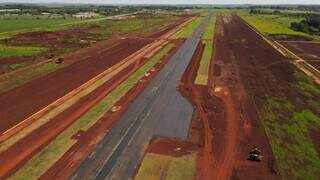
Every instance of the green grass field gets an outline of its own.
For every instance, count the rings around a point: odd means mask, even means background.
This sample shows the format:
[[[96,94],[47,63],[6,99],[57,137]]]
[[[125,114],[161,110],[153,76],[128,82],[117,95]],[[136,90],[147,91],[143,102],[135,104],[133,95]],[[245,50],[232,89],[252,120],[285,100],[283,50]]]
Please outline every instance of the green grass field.
[[[193,19],[183,28],[183,29],[176,33],[175,38],[187,38],[191,36],[195,30],[201,23],[203,19],[202,17],[197,17]]]
[[[294,75],[297,83],[290,86],[300,95],[293,99],[285,96],[283,97],[267,97],[265,104],[260,113],[263,119],[263,125],[269,138],[277,163],[280,174],[286,179],[318,179],[320,172],[320,156],[317,151],[315,145],[310,136],[310,132],[313,130],[320,132],[320,104],[319,100],[320,96],[320,87],[315,84],[311,79],[297,69]]]
[[[151,153],[148,153],[144,158],[140,168],[134,180],[192,180],[195,178],[196,168],[196,155],[194,154],[189,155],[185,155],[181,157],[172,157],[164,155],[160,155]]]
[[[7,19],[1,19],[0,22],[0,33],[9,32],[14,32],[18,31],[31,29],[38,28],[50,28],[55,26],[59,26],[64,24],[75,23],[81,21],[78,19],[61,19],[63,18],[55,19],[30,19],[22,18],[20,19],[11,19],[5,20]]]
[[[105,19],[106,18],[85,19],[83,20],[71,18],[63,19],[64,18],[48,19],[40,19],[24,18],[21,18],[17,19],[0,19],[0,39],[7,38],[14,34],[22,32],[35,31],[46,30],[44,31],[55,30],[62,28],[70,27],[71,26],[84,24],[93,23],[100,21]]]
[[[173,17],[152,17],[143,19],[139,18],[133,19],[113,20],[108,20],[100,22],[95,23],[95,24],[100,26],[100,28],[101,32],[105,35],[109,35],[113,33],[126,33],[131,31],[140,30],[141,30],[141,33],[147,33],[152,29],[149,27],[161,27],[161,25],[168,24],[169,22],[173,22],[177,20],[179,18],[171,16]]]
[[[145,64],[135,72],[126,80],[92,108],[53,140],[42,150],[37,154],[30,160],[18,171],[14,175],[9,178],[12,179],[37,179],[61,157],[70,147],[76,143],[76,140],[71,138],[74,134],[81,130],[86,131],[98,121],[106,112],[112,108],[112,106],[132,88],[134,87],[145,74],[148,71],[162,59],[170,50],[174,48],[174,44],[168,44],[154,56]]]
[[[38,47],[32,47],[14,46],[9,46],[1,45],[0,43],[0,58],[14,56],[33,56],[38,54],[47,50],[46,48]]]
[[[290,17],[286,16],[274,15],[259,15],[255,14],[253,15],[246,12],[243,11],[238,13],[246,22],[255,28],[264,35],[276,37],[280,37],[295,36],[309,38],[320,39],[320,37],[318,36],[314,36],[301,32],[295,31],[291,29],[290,28],[290,23],[293,22],[298,22],[302,19],[300,18]]]

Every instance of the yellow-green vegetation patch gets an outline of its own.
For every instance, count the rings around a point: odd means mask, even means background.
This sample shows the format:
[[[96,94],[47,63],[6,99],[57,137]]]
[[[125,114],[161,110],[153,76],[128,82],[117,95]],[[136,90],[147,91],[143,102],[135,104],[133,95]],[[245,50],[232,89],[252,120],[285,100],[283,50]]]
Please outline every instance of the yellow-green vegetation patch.
[[[320,96],[320,87],[315,84],[312,80],[300,71],[296,71],[294,75],[297,83],[290,85],[298,94],[298,96],[294,98],[290,98],[285,96],[281,97],[270,97],[269,95],[264,103],[264,107],[260,110],[260,114],[263,119],[263,125],[270,140],[273,152],[275,156],[280,173],[285,179],[318,179],[320,175],[320,156],[317,151],[313,141],[310,136],[310,131],[315,128],[320,130],[320,104],[319,100]]]
[[[213,40],[215,30],[216,16],[214,15],[212,16],[211,16],[208,24],[202,37],[203,40]]]
[[[265,35],[270,36],[299,36],[309,38],[313,38],[320,39],[320,37],[318,36],[312,36],[308,34],[290,29],[290,24],[293,22],[300,22],[301,18],[291,17],[287,16],[273,15],[261,15],[255,14],[253,15],[247,12],[239,12],[238,14],[249,24],[255,28],[260,32]]]
[[[203,85],[207,85],[208,81],[208,76],[210,65],[211,60],[212,58],[213,46],[213,42],[207,42],[206,41],[205,46],[200,63],[199,70],[198,68],[197,75],[195,80],[195,84]]]
[[[38,54],[48,49],[45,48],[39,47],[30,47],[14,46],[10,46],[0,45],[0,58],[2,57],[19,56],[33,56]]]
[[[180,157],[174,157],[163,155],[148,153],[144,158],[140,168],[134,180],[194,180],[196,173],[196,154],[185,155]]]
[[[175,33],[175,38],[187,38],[191,36],[195,30],[201,23],[203,18],[201,17],[197,17],[193,19],[187,24],[187,25],[178,32],[177,33],[176,35]]]
[[[195,80],[195,84],[203,85],[207,85],[208,81],[208,76],[210,65],[212,59],[213,47],[213,39],[214,39],[216,16],[214,15],[210,17],[209,22],[202,37],[203,40],[202,40],[205,46],[204,49],[201,59],[198,71],[197,70],[197,75]]]
[[[53,140],[42,150],[31,159],[20,169],[14,174],[9,178],[14,179],[37,179],[48,169],[61,157],[66,153],[69,148],[76,143],[76,140],[71,138],[74,134],[81,130],[86,131],[98,121],[107,111],[111,109],[115,102],[116,102],[127,93],[130,89],[134,87],[145,74],[147,72],[163,58],[174,46],[173,44],[168,44],[139,69],[135,72],[126,80],[92,108],[58,136]]]

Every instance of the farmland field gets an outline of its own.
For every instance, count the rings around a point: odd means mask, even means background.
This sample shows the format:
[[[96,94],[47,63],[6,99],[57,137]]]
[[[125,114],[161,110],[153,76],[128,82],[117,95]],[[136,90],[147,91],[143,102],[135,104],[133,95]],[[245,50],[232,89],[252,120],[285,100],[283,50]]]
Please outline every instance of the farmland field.
[[[265,35],[272,37],[279,38],[297,38],[316,39],[320,39],[320,37],[315,35],[314,36],[301,32],[295,31],[291,29],[290,28],[290,23],[293,22],[298,22],[302,19],[301,18],[291,17],[276,15],[264,15],[256,14],[252,15],[247,12],[239,12],[239,15],[249,24]]]

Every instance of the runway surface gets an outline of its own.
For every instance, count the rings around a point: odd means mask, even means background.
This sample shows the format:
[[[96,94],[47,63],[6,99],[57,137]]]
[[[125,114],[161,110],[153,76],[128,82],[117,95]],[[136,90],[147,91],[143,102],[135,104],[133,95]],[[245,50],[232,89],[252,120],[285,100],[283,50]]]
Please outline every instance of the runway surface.
[[[190,38],[186,40],[176,53],[171,57],[169,61],[131,105],[118,122],[107,134],[92,153],[88,156],[71,178],[72,179],[128,179],[133,175],[142,158],[150,140],[155,137],[164,137],[185,139],[188,133],[193,111],[192,105],[185,99],[181,95],[178,91],[177,87],[184,72],[191,59],[203,32],[208,22],[208,17],[206,17]]]

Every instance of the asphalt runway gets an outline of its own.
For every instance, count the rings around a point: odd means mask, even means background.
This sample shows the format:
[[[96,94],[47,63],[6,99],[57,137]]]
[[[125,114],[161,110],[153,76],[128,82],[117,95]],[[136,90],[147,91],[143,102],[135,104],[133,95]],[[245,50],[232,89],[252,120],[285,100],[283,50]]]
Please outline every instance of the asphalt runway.
[[[190,38],[185,41],[185,42],[171,58],[169,61],[131,105],[121,118],[97,146],[95,150],[84,160],[78,169],[70,179],[130,179],[135,172],[137,167],[142,159],[145,151],[151,139],[155,137],[163,137],[185,139],[188,133],[193,111],[192,105],[185,99],[181,95],[178,91],[177,87],[184,72],[191,59],[194,52],[200,40],[208,21],[208,17],[206,17],[198,28]]]

